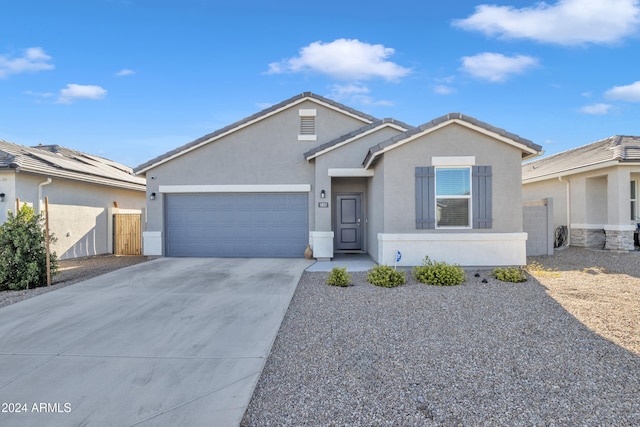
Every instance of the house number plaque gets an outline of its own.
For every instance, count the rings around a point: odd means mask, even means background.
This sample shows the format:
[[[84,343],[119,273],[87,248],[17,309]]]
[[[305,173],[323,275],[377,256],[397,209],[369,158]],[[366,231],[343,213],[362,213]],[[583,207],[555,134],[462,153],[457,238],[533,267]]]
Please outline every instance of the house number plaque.
[[[319,208],[328,208],[329,206],[329,202],[319,202],[318,205]]]

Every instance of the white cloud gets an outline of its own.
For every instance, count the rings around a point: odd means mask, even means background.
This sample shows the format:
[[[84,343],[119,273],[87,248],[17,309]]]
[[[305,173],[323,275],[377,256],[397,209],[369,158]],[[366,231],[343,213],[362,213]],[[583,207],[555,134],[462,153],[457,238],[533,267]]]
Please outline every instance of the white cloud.
[[[54,94],[50,92],[36,92],[28,90],[28,91],[23,92],[28,95],[37,97],[46,98],[54,96]]]
[[[615,100],[619,100],[633,102],[640,102],[640,81],[637,81],[629,85],[621,86],[615,86],[611,89],[605,92],[605,97],[609,99]]]
[[[636,32],[640,23],[640,6],[637,0],[559,0],[554,6],[541,1],[532,7],[519,8],[484,4],[476,7],[475,13],[467,18],[454,21],[453,25],[463,29],[479,31],[488,36],[495,36],[511,39],[530,39],[545,43],[551,43],[563,45],[577,45],[586,43],[603,44],[614,43]]]
[[[603,115],[608,114],[613,105],[601,103],[596,104],[588,105],[581,108],[580,111],[586,114],[595,115]]]
[[[49,63],[52,58],[44,52],[43,48],[37,47],[33,47],[25,50],[21,56],[13,57],[10,55],[0,55],[0,78],[5,78],[12,74],[16,74],[28,72],[34,72],[54,69],[54,65]]]
[[[114,74],[119,77],[122,76],[126,76],[135,74],[135,71],[134,71],[130,69],[123,69]]]
[[[461,69],[465,72],[477,78],[494,82],[500,82],[504,81],[513,74],[523,74],[527,69],[538,66],[538,60],[532,57],[523,55],[518,55],[510,57],[497,53],[484,52],[473,56],[466,56],[461,59],[463,64]]]
[[[370,89],[364,85],[356,84],[349,84],[345,85],[333,85],[331,88],[331,93],[327,96],[333,99],[355,105],[393,106],[392,101],[376,100],[372,97],[368,95],[370,93]]]
[[[449,86],[445,85],[437,85],[433,88],[435,93],[445,95],[450,94],[455,92],[455,89]]]
[[[324,43],[320,41],[312,43],[299,51],[299,56],[269,64],[268,74],[293,73],[308,71],[320,73],[341,80],[364,80],[378,77],[390,81],[394,81],[409,74],[411,70],[387,60],[391,56],[395,53],[394,49],[385,47],[379,43],[374,45],[361,42],[356,39],[338,39],[332,42]]]
[[[67,87],[61,90],[57,103],[69,104],[78,99],[93,99],[95,100],[102,99],[107,95],[107,90],[99,86],[93,85],[89,85],[67,84]]]

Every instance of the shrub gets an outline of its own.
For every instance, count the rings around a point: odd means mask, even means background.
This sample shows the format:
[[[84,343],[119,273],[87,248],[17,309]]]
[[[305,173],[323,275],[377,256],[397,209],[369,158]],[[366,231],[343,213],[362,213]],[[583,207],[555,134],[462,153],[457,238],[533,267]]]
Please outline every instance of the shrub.
[[[405,284],[406,280],[404,272],[398,271],[391,267],[386,265],[376,265],[367,273],[367,281],[374,285],[389,288],[396,287]]]
[[[440,286],[450,286],[462,284],[466,279],[464,271],[459,265],[455,264],[451,265],[444,262],[437,262],[430,260],[428,256],[426,256],[422,266],[414,267],[413,272],[414,277],[420,282],[422,283]]]
[[[510,267],[508,268],[497,268],[492,271],[492,276],[501,281],[506,282],[511,282],[516,283],[523,282],[527,281],[527,277],[523,269],[514,267]]]
[[[351,281],[351,275],[346,271],[346,267],[334,267],[329,274],[327,281],[328,286],[329,285],[343,287],[348,287]]]
[[[42,226],[42,215],[36,215],[34,209],[24,204],[15,215],[9,211],[7,221],[0,226],[0,283],[7,286],[13,290],[18,290],[45,285],[47,280],[46,257],[46,237],[50,243],[55,243],[55,238],[51,235],[47,236]],[[52,276],[56,272],[58,267],[56,253],[51,253],[50,258],[50,269]]]

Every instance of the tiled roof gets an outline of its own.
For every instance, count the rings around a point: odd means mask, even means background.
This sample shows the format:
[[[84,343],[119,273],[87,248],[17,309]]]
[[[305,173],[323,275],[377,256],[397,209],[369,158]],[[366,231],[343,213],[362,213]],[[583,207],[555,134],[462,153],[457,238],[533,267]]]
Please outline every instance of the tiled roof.
[[[363,163],[370,166],[376,156],[385,150],[385,149],[413,136],[434,128],[444,123],[454,120],[458,120],[483,129],[501,136],[521,145],[527,147],[532,151],[536,153],[541,151],[542,147],[529,140],[500,128],[498,128],[467,115],[460,113],[449,113],[417,127],[413,128],[402,134],[398,135],[375,146],[371,147]]]
[[[304,92],[300,94],[283,101],[252,115],[213,132],[152,159],[134,168],[134,173],[139,174],[145,172],[150,168],[176,157],[197,147],[205,144],[219,136],[226,134],[269,115],[288,106],[288,105],[297,103],[307,99],[315,100],[341,110],[356,117],[360,118],[365,122],[370,123],[379,120],[374,117],[344,105],[311,92]]]
[[[379,120],[364,126],[347,134],[341,136],[304,153],[304,157],[309,160],[319,153],[331,148],[332,147],[337,146],[344,142],[357,137],[377,128],[380,128],[386,125],[395,125],[406,131],[414,127],[398,120],[387,118],[385,119]]]
[[[133,175],[131,168],[104,158],[55,145],[31,147],[23,146],[0,140],[0,169],[12,169],[19,172],[36,174],[48,177],[55,177],[108,186],[143,191],[145,190],[145,179]]]
[[[592,167],[612,161],[619,162],[640,161],[640,136],[621,136],[617,135],[582,146],[524,164],[522,168],[522,177],[523,181],[538,179],[558,174],[568,174],[583,167]]]

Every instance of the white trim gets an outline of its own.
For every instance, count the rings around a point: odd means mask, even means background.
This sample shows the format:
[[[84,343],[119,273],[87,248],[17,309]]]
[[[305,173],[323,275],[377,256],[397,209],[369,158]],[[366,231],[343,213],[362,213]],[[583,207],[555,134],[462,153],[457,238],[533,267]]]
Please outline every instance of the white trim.
[[[522,181],[523,184],[533,183],[546,180],[551,179],[561,178],[569,176],[592,171],[620,165],[618,160],[611,160],[610,161],[595,163],[588,165],[577,167],[572,169],[568,169],[553,173],[536,177],[524,179]],[[524,165],[526,168],[527,164]]]
[[[473,171],[471,166],[438,166],[434,168],[434,185],[435,189],[434,193],[434,207],[435,229],[450,229],[457,230],[472,229],[473,225],[473,196],[472,192],[473,186]],[[437,179],[439,169],[452,169],[469,170],[469,195],[438,195],[437,192]],[[449,199],[468,200],[468,225],[464,226],[463,225],[449,226],[442,226],[438,225],[438,199]]]
[[[501,141],[518,148],[523,152],[529,153],[531,155],[539,155],[538,151],[514,140],[470,123],[463,120],[454,118],[441,123],[428,129],[392,144],[373,154],[365,166],[368,169],[373,161],[377,156],[385,153],[397,147],[443,128],[454,123],[458,124],[486,135],[494,139]]]
[[[637,227],[636,225],[605,225],[604,228],[605,231],[635,231]]]
[[[431,233],[388,234],[384,233],[378,233],[378,257],[377,262],[381,264],[393,265],[397,251],[401,252],[402,257],[399,266],[411,266],[422,265],[425,256],[429,256],[431,260],[459,264],[466,267],[482,267],[526,265],[526,247],[527,233],[518,232],[512,233]]]
[[[577,223],[579,224],[572,224],[571,223],[570,228],[575,229],[589,229],[600,230],[605,228],[607,226],[604,224],[583,224]]]
[[[298,135],[298,140],[301,141],[315,141],[317,140],[317,136],[315,135]]]
[[[311,184],[282,184],[280,185],[160,185],[158,191],[161,193],[283,193],[306,192],[311,192]]]
[[[331,177],[374,177],[374,170],[368,170],[361,168],[328,168],[328,176]]]
[[[317,109],[300,109],[299,112],[299,116],[302,117],[316,117],[317,115]]]
[[[389,127],[397,130],[401,132],[405,132],[409,129],[407,129],[394,123],[384,123],[379,126],[370,129],[364,132],[346,140],[315,153],[312,155],[306,158],[308,161],[333,150],[364,137],[372,134],[386,127]]]
[[[432,232],[428,233],[399,233],[395,234],[389,233],[378,233],[378,241],[385,241],[459,241],[464,242],[477,240],[488,241],[497,241],[522,240],[526,240],[528,234],[523,232],[505,233],[437,233]]]
[[[475,156],[444,156],[440,157],[433,157],[431,162],[433,166],[473,166],[476,164],[476,160]]]
[[[600,230],[605,229],[603,230],[610,231],[634,231],[638,226],[631,224],[571,224],[571,228],[574,229]]]
[[[143,254],[146,256],[163,256],[162,246],[162,231],[145,231],[142,233],[143,245]]]
[[[306,101],[310,101],[336,111],[365,123],[370,124],[372,121],[356,114],[336,107],[336,106],[322,102],[312,97],[305,96],[268,113],[259,116],[252,120],[243,123],[225,132],[207,139],[191,147],[186,148],[172,155],[162,159],[142,169],[135,174],[138,175],[142,174],[149,170],[194,150],[202,146],[240,130],[295,106]]]

